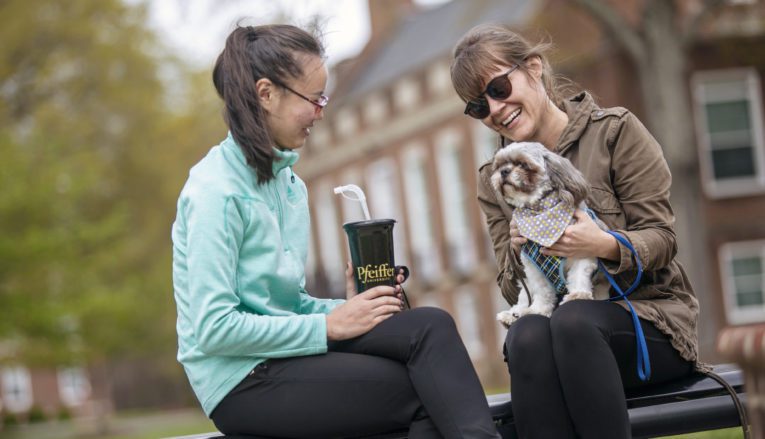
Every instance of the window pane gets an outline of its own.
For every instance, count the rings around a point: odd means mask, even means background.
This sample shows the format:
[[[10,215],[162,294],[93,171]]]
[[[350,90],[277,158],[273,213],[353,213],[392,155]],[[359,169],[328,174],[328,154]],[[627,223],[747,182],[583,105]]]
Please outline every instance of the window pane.
[[[738,292],[736,295],[736,303],[738,307],[757,306],[761,306],[764,304],[762,295],[762,291],[753,291],[749,292]]]
[[[762,260],[761,258],[754,256],[756,257],[741,258],[737,258],[732,261],[733,275],[735,276],[756,275],[760,275],[763,273]]]
[[[743,100],[740,101],[709,103],[706,105],[707,111],[707,122],[710,133],[740,130],[750,130],[749,105],[748,101]]]
[[[717,150],[713,144],[713,149],[712,154],[714,175],[716,179],[722,179],[726,178],[755,176],[755,167],[752,147],[746,146],[742,146]]]

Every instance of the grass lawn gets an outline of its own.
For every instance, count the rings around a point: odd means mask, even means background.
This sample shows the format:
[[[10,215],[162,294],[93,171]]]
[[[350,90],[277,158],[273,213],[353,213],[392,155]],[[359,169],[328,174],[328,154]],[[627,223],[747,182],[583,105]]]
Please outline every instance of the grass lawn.
[[[100,428],[93,422],[74,421],[62,422],[50,422],[0,430],[0,439],[20,439],[24,438],[47,439],[153,439],[187,435],[209,432],[216,430],[211,421],[198,409],[190,409],[155,413],[122,413],[111,418],[104,428]],[[662,439],[735,439],[744,438],[740,428],[727,429],[674,436],[669,436]]]

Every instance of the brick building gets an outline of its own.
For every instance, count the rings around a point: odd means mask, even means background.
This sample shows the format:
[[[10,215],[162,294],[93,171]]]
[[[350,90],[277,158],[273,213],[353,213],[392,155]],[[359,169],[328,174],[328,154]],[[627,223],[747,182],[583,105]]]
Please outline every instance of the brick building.
[[[558,46],[552,57],[554,69],[592,92],[602,106],[626,106],[644,121],[648,105],[642,102],[633,66],[615,44],[602,34],[594,21],[566,0],[512,0],[453,1],[429,10],[416,11],[409,1],[369,1],[373,36],[361,55],[336,67],[330,112],[313,130],[296,169],[308,186],[313,221],[313,249],[308,266],[308,291],[340,298],[344,294],[343,267],[348,258],[342,223],[362,219],[360,207],[333,194],[332,187],[353,182],[365,190],[373,217],[397,219],[394,234],[397,263],[410,265],[414,274],[405,288],[415,305],[435,305],[453,314],[484,385],[490,389],[506,385],[507,379],[500,351],[505,331],[494,319],[494,313],[506,307],[495,283],[496,270],[493,253],[475,196],[478,166],[491,157],[497,142],[494,134],[480,123],[463,115],[464,106],[451,87],[449,67],[453,45],[472,26],[488,22],[503,23],[535,39],[544,31]],[[765,320],[765,146],[763,142],[762,77],[765,67],[765,11],[759,2],[730,0],[704,31],[703,38],[691,48],[687,85],[692,95],[700,181],[674,173],[674,185],[698,185],[703,191],[702,212],[706,229],[707,265],[698,270],[708,278],[692,280],[697,284],[705,282],[709,293],[699,294],[702,305],[700,332],[702,358],[715,362],[714,339],[721,326]],[[628,13],[639,1],[621,3]],[[683,264],[696,263],[691,254]],[[692,8],[693,0],[682,3]]]

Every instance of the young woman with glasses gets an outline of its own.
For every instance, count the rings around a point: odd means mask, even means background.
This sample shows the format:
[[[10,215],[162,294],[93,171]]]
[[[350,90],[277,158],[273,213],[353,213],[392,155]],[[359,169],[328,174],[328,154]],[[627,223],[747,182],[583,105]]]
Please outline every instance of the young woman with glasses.
[[[676,258],[677,246],[669,197],[671,175],[658,143],[634,115],[624,108],[600,108],[586,91],[564,98],[565,88],[559,85],[544,55],[545,45],[534,46],[515,33],[501,26],[483,25],[470,30],[456,45],[451,70],[453,86],[466,104],[465,114],[480,120],[499,135],[500,147],[508,141],[538,142],[571,161],[582,172],[592,188],[586,203],[604,223],[635,246],[644,270],[643,281],[630,297],[644,332],[650,360],[650,378],[645,382],[638,378],[635,326],[624,302],[577,300],[560,305],[550,317],[526,314],[508,328],[504,349],[511,380],[514,413],[521,438],[628,438],[631,434],[624,389],[674,379],[701,367],[698,362],[697,335],[698,302],[687,277]],[[499,198],[490,184],[491,162],[480,168],[479,203],[485,214],[499,269],[498,283],[505,299],[513,306],[518,300],[523,269],[517,256],[525,240],[512,220],[512,208]],[[562,257],[597,257],[624,288],[637,276],[637,266],[628,247],[601,229],[582,211],[575,212],[575,221],[555,244],[544,250],[544,254]]]
[[[346,269],[348,300],[315,299],[306,292],[304,272],[309,240],[309,214],[306,186],[291,170],[312,127],[321,120],[328,99],[324,94],[327,78],[320,41],[301,29],[285,25],[239,27],[230,34],[213,70],[213,82],[224,103],[229,135],[193,167],[178,200],[176,219],[172,227],[174,292],[177,305],[178,357],[204,410],[223,434],[290,438],[358,437],[408,427],[410,438],[498,438],[482,389],[451,316],[436,308],[424,308],[402,311],[401,286],[381,286],[356,294],[350,264]],[[396,281],[404,282],[403,270]]]

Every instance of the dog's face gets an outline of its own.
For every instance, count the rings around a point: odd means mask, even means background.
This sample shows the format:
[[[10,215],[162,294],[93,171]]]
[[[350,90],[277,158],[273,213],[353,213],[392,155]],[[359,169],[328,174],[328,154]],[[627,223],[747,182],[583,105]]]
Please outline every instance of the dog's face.
[[[502,195],[506,202],[516,207],[526,207],[534,204],[547,192],[553,188],[547,170],[547,164],[545,160],[545,154],[552,154],[540,143],[518,142],[506,146],[496,152],[493,162],[493,170],[491,178],[492,185]]]

